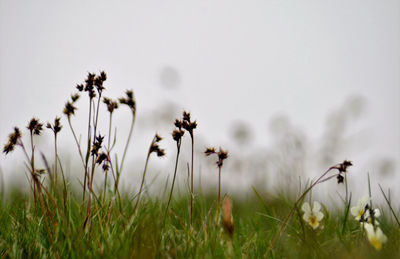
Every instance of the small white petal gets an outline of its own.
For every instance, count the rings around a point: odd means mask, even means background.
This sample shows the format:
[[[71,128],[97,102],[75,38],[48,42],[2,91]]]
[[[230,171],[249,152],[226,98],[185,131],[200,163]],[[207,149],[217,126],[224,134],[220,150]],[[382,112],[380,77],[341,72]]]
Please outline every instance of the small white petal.
[[[314,214],[319,222],[320,221],[323,219],[324,215],[322,212],[319,211]]]
[[[314,201],[313,208],[313,212],[317,212],[320,211],[321,207],[320,203],[316,201]]]
[[[374,212],[374,217],[380,217],[381,214],[379,209],[375,209]]]
[[[310,213],[309,214],[311,213],[311,209],[309,203],[308,202],[304,202],[302,206],[302,210],[306,213]]]
[[[310,213],[306,212],[305,212],[303,216],[303,219],[307,222],[308,222],[311,215]]]

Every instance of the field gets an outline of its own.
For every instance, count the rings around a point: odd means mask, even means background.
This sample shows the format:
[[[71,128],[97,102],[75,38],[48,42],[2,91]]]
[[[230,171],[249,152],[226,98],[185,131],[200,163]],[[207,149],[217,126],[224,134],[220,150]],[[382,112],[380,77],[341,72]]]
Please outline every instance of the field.
[[[193,147],[196,140],[197,122],[192,120],[190,113],[186,112],[173,123],[175,128],[171,135],[176,144],[176,151],[175,169],[172,181],[165,184],[163,197],[154,197],[148,194],[145,187],[147,167],[151,160],[164,156],[166,151],[162,147],[162,138],[156,134],[149,146],[139,188],[134,194],[120,191],[120,177],[126,169],[124,163],[129,148],[136,116],[136,103],[132,90],[127,90],[124,96],[115,101],[102,96],[107,75],[103,71],[97,75],[89,73],[84,83],[76,86],[77,92],[73,94],[65,105],[63,113],[67,125],[62,125],[59,117],[45,125],[35,118],[29,121],[27,130],[14,129],[2,151],[8,156],[18,148],[26,158],[20,163],[26,165],[30,190],[27,194],[17,189],[5,194],[0,202],[0,254],[2,258],[400,258],[400,230],[399,213],[394,210],[389,194],[381,189],[386,204],[378,209],[371,194],[358,200],[353,199],[347,187],[348,171],[353,162],[345,160],[331,166],[316,179],[298,191],[284,190],[277,195],[254,188],[251,195],[241,195],[224,196],[220,191],[221,179],[216,193],[204,193],[194,189],[196,172],[193,167]],[[81,189],[74,187],[63,172],[63,162],[58,157],[57,134],[62,130],[71,130],[80,158],[82,181]],[[117,140],[113,132],[112,115],[121,106],[128,107],[132,116],[131,127],[125,143],[124,153],[115,156],[113,148]],[[340,206],[332,209],[324,206],[324,202],[310,195],[314,187],[326,184],[328,182],[346,186],[346,192]],[[187,193],[174,194],[182,141],[190,141],[192,149],[188,169],[189,181]],[[82,94],[86,94],[89,107],[87,138],[83,143],[73,127],[73,118],[77,109],[76,105]],[[35,148],[35,136],[39,136],[45,127],[54,134],[54,161],[49,161],[50,154],[40,154]],[[227,150],[210,147],[204,150],[204,155],[215,158],[215,170],[220,176],[224,168],[224,161],[230,157]],[[100,111],[100,105],[106,105],[109,119],[108,135],[99,133],[97,129],[98,116],[104,116]],[[94,188],[94,178],[104,178],[102,188]],[[30,141],[22,141],[26,130]],[[39,160],[44,167],[38,167]]]

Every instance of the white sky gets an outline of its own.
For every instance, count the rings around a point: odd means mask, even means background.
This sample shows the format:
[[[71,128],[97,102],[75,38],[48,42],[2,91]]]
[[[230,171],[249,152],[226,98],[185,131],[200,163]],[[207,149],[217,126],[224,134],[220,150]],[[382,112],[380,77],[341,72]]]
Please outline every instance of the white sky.
[[[64,104],[76,84],[83,81],[87,72],[106,71],[109,77],[107,95],[118,98],[127,87],[134,90],[138,104],[138,117],[167,101],[172,101],[189,110],[199,122],[199,133],[206,135],[210,143],[227,143],[229,124],[235,120],[243,120],[253,126],[258,145],[266,145],[270,142],[267,132],[268,121],[277,114],[285,114],[313,140],[321,138],[327,115],[342,105],[350,95],[360,95],[367,100],[367,109],[360,123],[354,127],[354,134],[361,131],[367,134],[363,164],[371,157],[386,157],[397,160],[397,173],[399,173],[400,151],[400,0],[372,1],[368,0],[350,1],[280,1],[276,0],[244,1],[65,1],[30,1],[0,0],[0,140],[3,145],[14,126],[23,127],[33,115],[46,121],[60,115]],[[171,91],[160,85],[160,73],[166,67],[171,67],[179,74],[179,86]],[[9,169],[13,160],[1,155],[0,168]],[[360,156],[349,151],[347,158]]]

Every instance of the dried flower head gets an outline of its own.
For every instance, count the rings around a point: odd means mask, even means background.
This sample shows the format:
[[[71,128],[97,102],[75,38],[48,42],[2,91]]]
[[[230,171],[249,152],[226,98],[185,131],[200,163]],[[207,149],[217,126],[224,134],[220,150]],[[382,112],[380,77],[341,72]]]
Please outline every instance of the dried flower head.
[[[162,139],[157,133],[154,137],[149,150],[149,154],[154,153],[156,153],[158,157],[162,157],[165,156],[165,150],[160,148],[158,144]]]
[[[351,166],[353,165],[351,161],[345,160],[343,160],[345,161],[341,163],[334,167],[335,168],[341,173],[346,173],[347,171],[347,167]]]
[[[103,98],[103,102],[105,105],[106,103],[107,109],[110,113],[114,113],[112,112],[119,107],[118,102],[111,100],[110,98],[105,97]]]
[[[344,183],[344,177],[340,174],[338,174],[337,177],[338,184],[343,183]]]
[[[195,121],[191,121],[191,114],[188,112],[184,111],[183,113],[182,126],[184,129],[188,131],[192,138],[193,138],[193,130],[196,129],[197,125],[197,122]]]
[[[47,128],[51,129],[54,133],[55,134],[56,134],[61,131],[62,127],[61,123],[60,122],[60,118],[58,117],[56,117],[54,121],[54,124],[52,125],[48,122],[46,126]]]
[[[183,122],[180,120],[176,119],[174,123],[175,127],[178,127],[176,128],[181,129],[183,125]]]
[[[206,156],[208,156],[212,154],[215,154],[216,152],[214,147],[210,147],[206,149],[204,153],[205,153]]]
[[[217,165],[220,167],[222,167],[223,163],[224,160],[228,158],[228,152],[223,150],[222,148],[219,148],[218,157]]]
[[[100,149],[101,148],[104,137],[99,134],[95,139],[93,142],[93,144],[91,152],[92,156],[98,155],[98,152]]]
[[[173,139],[177,142],[181,142],[180,141],[184,134],[184,131],[180,129],[175,129],[174,131],[173,129],[172,135]]]
[[[97,157],[96,162],[98,164],[104,163],[103,162],[108,160],[108,157],[106,153],[104,152],[100,153]]]
[[[13,151],[15,147],[15,146],[18,142],[18,141],[21,137],[22,136],[20,131],[19,128],[15,127],[14,128],[14,132],[10,134],[9,135],[8,143],[6,143],[3,149],[3,152],[6,154]]]
[[[131,90],[126,90],[125,95],[126,93],[126,97],[119,98],[119,102],[128,106],[132,111],[134,114],[136,111],[136,103],[134,98],[133,91]]]
[[[101,92],[105,89],[103,85],[104,82],[107,78],[106,74],[103,70],[100,74],[101,75],[96,76],[94,80],[94,84],[99,94],[101,95]]]
[[[82,84],[77,84],[76,89],[81,92],[84,90],[84,85]]]
[[[29,123],[27,127],[31,133],[32,134],[36,135],[40,135],[43,128],[43,124],[39,122],[39,120],[35,118],[32,118]]]
[[[68,118],[72,115],[74,115],[76,108],[69,100],[65,105],[63,112]]]
[[[75,103],[80,97],[81,96],[77,93],[73,94],[71,96],[72,103]]]

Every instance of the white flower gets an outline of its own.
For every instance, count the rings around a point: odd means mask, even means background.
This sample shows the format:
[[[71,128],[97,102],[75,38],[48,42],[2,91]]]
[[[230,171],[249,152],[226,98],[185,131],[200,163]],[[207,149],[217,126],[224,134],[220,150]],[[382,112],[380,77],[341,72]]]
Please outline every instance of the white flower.
[[[363,215],[364,215],[366,206],[370,200],[370,198],[366,196],[362,197],[357,203],[357,205],[351,208],[351,214],[356,217],[354,218],[359,221]],[[365,217],[364,218],[365,220]]]
[[[371,224],[364,224],[364,229],[366,230],[367,236],[368,239],[371,245],[377,250],[381,250],[382,248],[382,244],[388,241],[386,236],[379,227],[375,227]]]
[[[369,211],[368,209],[365,213],[363,218],[365,219],[368,224],[372,224],[379,225],[379,222],[375,219],[381,215],[381,214],[379,209],[374,209],[373,212],[373,216],[371,217],[370,209]],[[372,217],[374,220],[374,222],[372,222]]]
[[[322,212],[320,211],[321,207],[320,203],[319,203],[316,201],[315,200],[313,206],[312,211],[308,202],[304,202],[302,206],[302,210],[304,211],[303,219],[314,229],[318,228],[320,222],[324,216]]]

